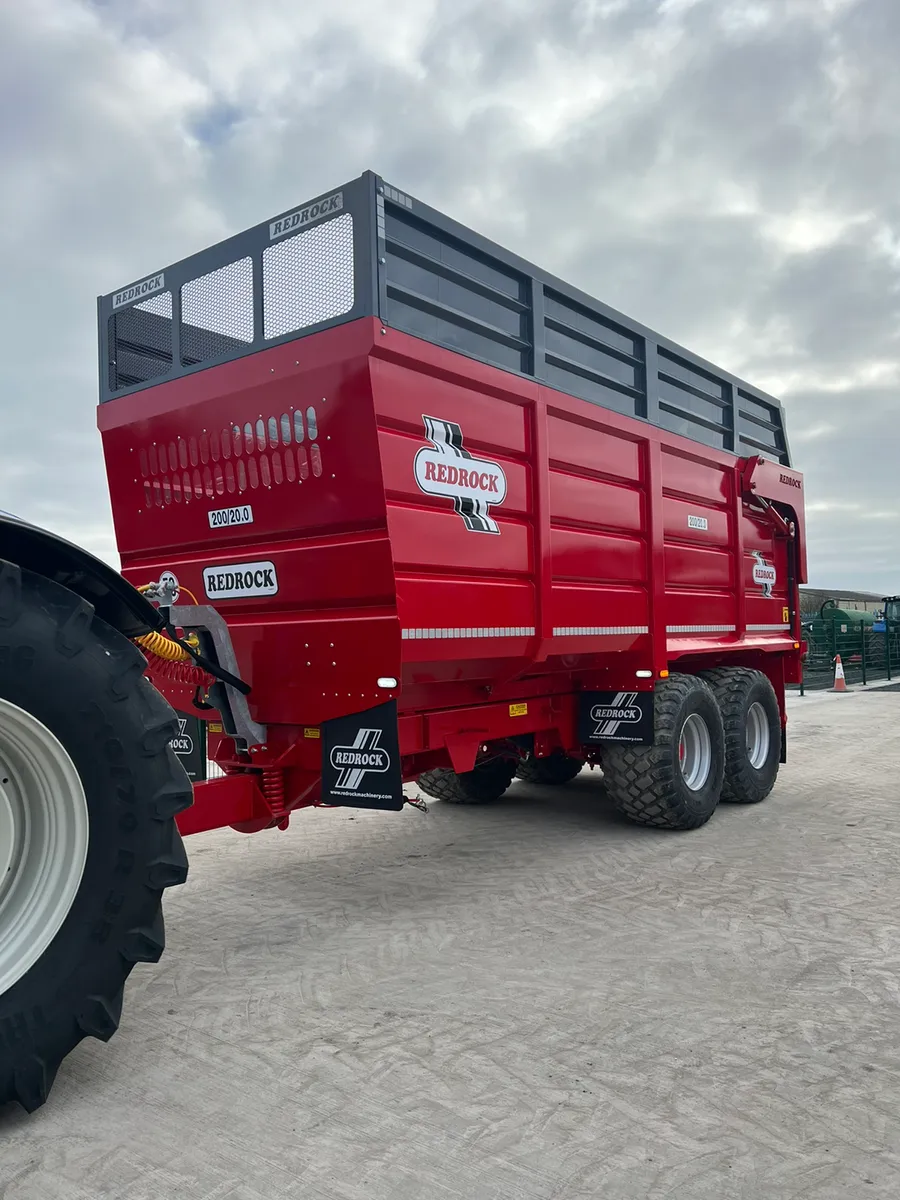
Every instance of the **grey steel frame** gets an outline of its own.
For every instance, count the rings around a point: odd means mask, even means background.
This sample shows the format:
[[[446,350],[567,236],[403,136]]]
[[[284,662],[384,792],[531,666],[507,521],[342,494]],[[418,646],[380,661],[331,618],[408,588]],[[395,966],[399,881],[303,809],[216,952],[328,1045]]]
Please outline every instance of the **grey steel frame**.
[[[115,313],[112,293],[98,298],[101,403],[364,317],[377,317],[387,324],[596,403],[598,391],[610,397],[612,407],[671,430],[673,420],[689,427],[674,432],[740,455],[761,453],[789,467],[791,461],[781,402],[391,186],[370,171],[357,179],[311,200],[303,209],[341,192],[343,212],[353,216],[353,307],[342,315],[275,338],[264,338],[262,268],[264,250],[273,243],[269,227],[297,207],[165,268],[165,289],[172,294],[171,369],[165,374],[128,386],[110,388],[109,364],[116,350],[110,343],[111,318]],[[254,339],[197,365],[181,364],[181,288],[190,281],[248,256],[253,264]],[[583,353],[581,359],[550,349],[547,340],[555,335]],[[423,281],[424,289],[410,288],[403,278],[411,273]],[[334,217],[328,214],[304,226],[303,231]],[[552,307],[564,310],[564,320],[547,312]],[[607,360],[619,377],[598,366]],[[452,294],[458,301],[452,305],[441,293]],[[484,311],[498,315],[500,322],[484,317]]]

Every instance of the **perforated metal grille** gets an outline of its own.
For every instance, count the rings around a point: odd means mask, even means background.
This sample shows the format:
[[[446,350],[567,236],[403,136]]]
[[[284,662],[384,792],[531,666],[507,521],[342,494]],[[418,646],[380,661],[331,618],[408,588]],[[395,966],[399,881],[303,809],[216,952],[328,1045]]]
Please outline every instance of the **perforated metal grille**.
[[[263,254],[263,284],[264,338],[271,339],[344,315],[352,309],[354,303],[353,224],[352,215],[345,214],[266,248]]]
[[[181,290],[181,359],[183,365],[191,365],[212,360],[234,353],[254,340],[252,258],[246,257],[188,282]]]
[[[173,308],[171,292],[166,291],[137,304],[120,310],[109,319],[109,384],[111,391],[131,386],[168,374],[172,365],[172,322]]]
[[[171,321],[173,312],[172,292],[166,291],[153,296],[135,305],[134,308],[140,311],[147,312]]]

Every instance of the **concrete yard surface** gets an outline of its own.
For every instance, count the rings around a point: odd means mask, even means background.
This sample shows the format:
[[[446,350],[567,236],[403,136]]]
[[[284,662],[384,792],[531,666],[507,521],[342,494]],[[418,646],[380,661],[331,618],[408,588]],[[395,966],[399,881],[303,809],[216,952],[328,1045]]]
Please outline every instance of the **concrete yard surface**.
[[[298,814],[290,831],[246,837],[227,831],[192,838],[190,882],[170,895],[166,910],[169,947],[160,965],[134,970],[120,1032],[108,1046],[85,1041],[63,1066],[48,1105],[30,1118],[11,1106],[0,1111],[1,1200],[526,1200],[837,1200],[900,1196],[900,692],[873,690],[790,698],[790,760],[773,795],[761,806],[723,806],[699,832],[677,835],[631,827],[613,815],[596,772],[549,792],[517,783],[502,802],[482,808],[433,803],[427,815],[322,810]]]

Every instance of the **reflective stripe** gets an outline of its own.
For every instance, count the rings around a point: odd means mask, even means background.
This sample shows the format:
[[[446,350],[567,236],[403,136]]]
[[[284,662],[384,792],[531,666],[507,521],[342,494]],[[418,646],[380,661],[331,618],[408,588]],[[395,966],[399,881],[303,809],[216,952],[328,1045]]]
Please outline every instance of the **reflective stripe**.
[[[535,627],[453,627],[451,628],[406,628],[402,630],[402,640],[438,640],[468,638],[534,637]]]
[[[534,627],[451,627],[447,628],[403,628],[402,640],[440,640],[466,638],[489,638],[534,637],[536,632]],[[553,628],[553,637],[575,636],[623,636],[649,634],[649,626],[570,626]],[[736,631],[736,625],[674,625],[665,627],[668,634],[728,633]],[[755,624],[746,626],[748,632],[764,632],[790,630],[790,624]]]
[[[694,633],[709,633],[732,632],[736,631],[736,625],[674,625],[665,627],[667,634]]]
[[[554,627],[552,636],[609,636],[624,635],[647,634],[649,630],[648,626],[612,626],[608,627]]]

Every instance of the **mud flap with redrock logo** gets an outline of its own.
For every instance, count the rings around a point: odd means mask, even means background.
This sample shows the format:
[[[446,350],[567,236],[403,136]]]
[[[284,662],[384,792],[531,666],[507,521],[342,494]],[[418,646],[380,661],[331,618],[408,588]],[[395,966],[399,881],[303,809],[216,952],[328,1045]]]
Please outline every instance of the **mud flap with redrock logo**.
[[[579,699],[579,735],[582,746],[607,742],[624,742],[648,745],[653,744],[654,736],[653,703],[654,697],[653,692],[584,692]]]
[[[322,802],[327,804],[398,811],[404,807],[398,736],[398,718],[396,701],[392,701],[366,711],[325,722],[322,726]]]
[[[195,716],[186,716],[177,714],[178,732],[170,744],[192,782],[205,781],[207,776],[207,736],[206,723]]]

